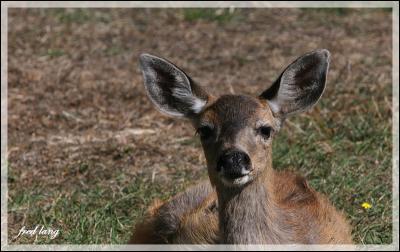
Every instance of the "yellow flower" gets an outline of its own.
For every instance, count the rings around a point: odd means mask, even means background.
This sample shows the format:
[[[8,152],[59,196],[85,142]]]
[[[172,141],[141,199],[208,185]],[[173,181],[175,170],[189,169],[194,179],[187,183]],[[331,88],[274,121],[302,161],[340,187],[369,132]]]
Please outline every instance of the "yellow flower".
[[[370,203],[366,202],[364,202],[361,206],[365,209],[370,209],[372,206]]]

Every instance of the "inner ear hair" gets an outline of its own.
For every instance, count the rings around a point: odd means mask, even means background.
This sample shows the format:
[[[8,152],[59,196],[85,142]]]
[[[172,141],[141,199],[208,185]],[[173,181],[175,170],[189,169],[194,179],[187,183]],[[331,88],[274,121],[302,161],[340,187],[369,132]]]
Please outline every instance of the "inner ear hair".
[[[154,104],[158,110],[167,115],[178,117],[190,117],[201,112],[205,106],[208,100],[208,95],[201,87],[194,83],[192,79],[182,70],[167,60],[148,54],[141,54],[139,63],[144,77],[144,82],[147,93],[150,99]]]
[[[330,59],[330,54],[328,50],[324,49],[319,49],[303,55],[290,64],[279,76],[272,86],[262,93],[259,98],[266,100],[275,116],[283,118],[294,113],[302,112],[312,107],[320,98],[325,88],[326,79],[328,71]]]

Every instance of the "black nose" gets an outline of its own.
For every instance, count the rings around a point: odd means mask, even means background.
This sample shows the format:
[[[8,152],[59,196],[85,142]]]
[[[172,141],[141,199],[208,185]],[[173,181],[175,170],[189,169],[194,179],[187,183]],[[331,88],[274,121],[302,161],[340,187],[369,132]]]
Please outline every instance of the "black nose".
[[[232,179],[236,178],[241,177],[247,174],[250,169],[250,159],[248,155],[242,151],[241,151],[234,149],[230,149],[223,152],[220,157],[217,164],[217,170],[218,172],[222,171],[225,177],[232,178]]]

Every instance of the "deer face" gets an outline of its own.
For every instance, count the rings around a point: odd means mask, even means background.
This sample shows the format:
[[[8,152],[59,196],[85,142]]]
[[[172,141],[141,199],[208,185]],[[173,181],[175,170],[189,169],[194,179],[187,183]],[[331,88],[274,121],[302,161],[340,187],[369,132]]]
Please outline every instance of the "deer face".
[[[267,103],[259,99],[250,96],[238,95],[224,95],[217,99],[204,109],[194,121],[194,125],[200,137],[206,158],[207,162],[209,176],[213,184],[217,184],[221,183],[225,186],[239,186],[244,185],[250,182],[260,173],[266,168],[266,164],[269,163],[272,138],[273,134],[279,129],[279,121],[273,115]]]
[[[145,87],[150,98],[157,108],[162,112],[169,115],[189,118],[200,137],[207,162],[209,176],[212,184],[225,187],[242,187],[250,183],[271,166],[271,149],[273,136],[278,132],[283,121],[290,114],[306,110],[316,103],[322,94],[324,89],[329,62],[329,52],[325,50],[318,50],[301,56],[286,68],[269,88],[256,97],[241,95],[224,95],[217,98],[207,93],[203,88],[196,84],[180,69],[166,60],[146,54],[141,55],[140,62],[144,77]]]

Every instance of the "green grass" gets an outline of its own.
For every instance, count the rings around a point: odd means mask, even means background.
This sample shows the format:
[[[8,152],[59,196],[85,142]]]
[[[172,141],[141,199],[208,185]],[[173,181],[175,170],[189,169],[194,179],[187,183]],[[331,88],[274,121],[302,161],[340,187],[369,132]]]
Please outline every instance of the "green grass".
[[[331,14],[341,17],[339,16],[344,16],[350,12],[352,10],[348,8],[310,8],[309,10],[326,14]]]
[[[129,239],[132,229],[132,220],[137,218],[143,214],[145,207],[151,203],[155,198],[164,199],[182,190],[181,185],[175,186],[171,185],[170,189],[167,193],[160,185],[137,178],[128,186],[122,187],[120,191],[116,193],[104,186],[98,186],[88,189],[81,189],[77,188],[72,193],[67,195],[59,191],[55,190],[50,191],[45,188],[31,188],[27,190],[21,190],[14,196],[9,204],[9,211],[19,217],[26,209],[30,210],[26,220],[27,223],[35,223],[56,229],[60,229],[61,233],[53,242],[60,244],[93,244],[120,243]],[[46,244],[53,241],[48,238],[41,238],[36,241],[28,236],[20,237],[18,242],[25,243]],[[33,229],[36,224],[32,226],[27,226],[26,229]],[[53,199],[51,202],[47,199]]]
[[[55,15],[60,23],[77,23],[81,24],[86,22],[90,20],[92,17],[89,10],[87,9],[55,9]]]
[[[228,22],[232,20],[236,17],[237,17],[234,12],[229,10],[230,9],[212,8],[189,8],[183,10],[184,19],[188,21],[196,21],[200,20],[211,21],[215,21],[219,23],[223,23]]]
[[[56,7],[55,9],[51,9],[50,14],[55,17],[58,22],[64,24],[83,24],[91,21],[105,23],[109,23],[111,20],[110,14],[105,11],[99,11],[98,9],[78,8],[64,8],[60,9]]]
[[[44,54],[50,57],[51,58],[59,57],[65,55],[65,52],[63,50],[59,49],[48,49],[46,53]]]

